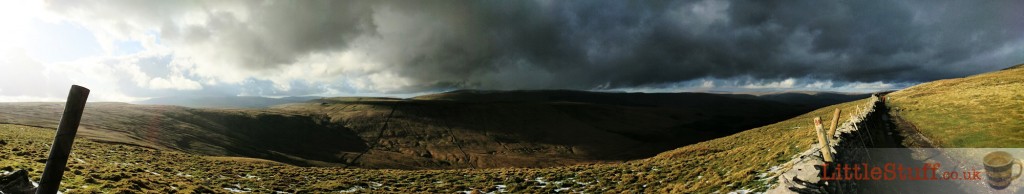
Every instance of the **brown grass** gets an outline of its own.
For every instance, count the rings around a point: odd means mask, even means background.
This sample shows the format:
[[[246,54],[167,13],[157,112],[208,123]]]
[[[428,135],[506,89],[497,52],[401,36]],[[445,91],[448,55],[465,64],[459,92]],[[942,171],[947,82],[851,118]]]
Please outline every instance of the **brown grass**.
[[[919,131],[941,147],[991,147],[995,148],[1024,147],[1024,68],[1011,68],[1005,70],[977,75],[964,78],[941,80],[922,84],[889,94],[888,104],[892,107],[895,114],[912,123]]]

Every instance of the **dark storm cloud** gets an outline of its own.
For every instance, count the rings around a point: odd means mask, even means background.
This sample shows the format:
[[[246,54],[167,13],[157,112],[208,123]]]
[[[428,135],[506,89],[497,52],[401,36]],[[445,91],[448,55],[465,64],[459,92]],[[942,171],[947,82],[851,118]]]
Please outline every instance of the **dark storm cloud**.
[[[742,76],[770,79],[797,77],[865,82],[914,82],[961,76],[997,69],[1024,60],[1020,53],[1008,53],[987,64],[970,63],[974,57],[987,55],[1005,47],[1019,48],[1024,30],[1024,12],[1014,10],[1024,7],[1022,3],[1009,1],[905,2],[883,1],[713,1],[659,2],[597,1],[503,2],[476,2],[446,6],[432,5],[401,5],[393,10],[457,27],[452,28],[424,25],[425,33],[434,33],[428,45],[416,45],[415,52],[393,58],[391,62],[402,74],[424,82],[444,82],[466,87],[501,87],[536,78],[547,80],[528,87],[587,88],[610,82],[612,88],[682,81],[704,77],[724,78]],[[379,58],[391,56],[389,52],[381,52]],[[503,73],[520,73],[501,77]]]
[[[210,54],[207,65],[228,65],[250,70],[272,70],[294,65],[305,57],[323,53],[357,51],[378,66],[362,72],[332,73],[338,77],[356,77],[388,73],[410,81],[392,92],[406,92],[452,88],[508,89],[566,88],[574,89],[639,87],[687,81],[702,78],[725,79],[739,77],[772,80],[795,78],[841,82],[917,82],[968,75],[993,70],[1024,61],[1024,22],[1024,3],[1016,1],[714,1],[334,1],[249,1],[241,3],[181,3],[163,8],[133,3],[111,9],[144,10],[135,15],[160,24],[161,38],[172,44]],[[198,10],[208,16],[199,22],[187,23],[180,13]],[[97,7],[74,4],[55,7],[60,10],[70,7]],[[379,80],[370,84],[392,84]]]
[[[231,49],[222,50],[219,54],[227,55],[228,63],[234,63],[253,68],[268,68],[274,65],[291,64],[299,57],[314,52],[344,48],[350,40],[362,34],[372,33],[371,11],[365,3],[354,1],[267,1],[263,2],[251,1],[242,5],[249,12],[248,18],[244,19],[227,11],[208,9],[209,18],[202,24],[185,25],[179,28],[168,22],[161,29],[163,38],[180,41],[175,44],[198,44],[209,43]]]

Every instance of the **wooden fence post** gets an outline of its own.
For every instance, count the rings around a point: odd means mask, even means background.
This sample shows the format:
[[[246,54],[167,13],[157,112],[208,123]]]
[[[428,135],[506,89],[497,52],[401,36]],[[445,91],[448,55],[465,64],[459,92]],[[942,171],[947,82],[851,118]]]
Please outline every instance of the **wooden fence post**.
[[[84,109],[90,90],[77,85],[73,85],[70,90],[60,122],[56,132],[55,138],[50,150],[48,158],[37,189],[35,194],[50,194],[57,193],[72,146]]]
[[[841,109],[837,108],[834,112],[830,126],[827,136],[830,140],[834,138],[835,138],[835,134],[837,129],[837,125],[840,117]]]
[[[833,158],[831,154],[831,147],[829,143],[829,139],[824,136],[826,135],[820,120],[820,117],[815,117],[814,119],[815,129],[821,149],[820,149],[823,159],[827,162],[832,162]]]

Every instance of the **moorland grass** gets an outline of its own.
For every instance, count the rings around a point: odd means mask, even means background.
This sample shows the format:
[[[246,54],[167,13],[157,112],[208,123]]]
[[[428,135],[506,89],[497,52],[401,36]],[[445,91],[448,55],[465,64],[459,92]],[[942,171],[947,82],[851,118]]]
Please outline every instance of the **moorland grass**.
[[[906,121],[928,138],[939,147],[966,148],[999,148],[1024,147],[1024,68],[1011,68],[1004,70],[962,78],[941,80],[922,84],[889,94],[887,103],[893,109],[892,113]]]
[[[76,140],[61,191],[72,193],[113,193],[130,191],[134,193],[226,193],[233,189],[263,193],[282,192],[315,193],[350,191],[397,193],[448,193],[477,190],[482,192],[501,191],[516,193],[542,193],[558,191],[596,193],[632,193],[649,192],[698,193],[727,192],[739,190],[764,191],[773,183],[771,168],[787,161],[814,142],[814,133],[811,129],[812,117],[820,116],[828,121],[833,110],[838,107],[844,111],[841,123],[868,104],[866,99],[827,107],[781,122],[749,130],[725,137],[678,148],[651,158],[611,164],[590,164],[545,168],[509,168],[442,170],[379,170],[332,167],[300,167],[240,159],[213,158],[172,151],[163,151],[141,147],[100,143],[81,138]],[[34,181],[38,180],[53,134],[54,130],[17,125],[0,124],[0,166],[3,170],[28,169]]]

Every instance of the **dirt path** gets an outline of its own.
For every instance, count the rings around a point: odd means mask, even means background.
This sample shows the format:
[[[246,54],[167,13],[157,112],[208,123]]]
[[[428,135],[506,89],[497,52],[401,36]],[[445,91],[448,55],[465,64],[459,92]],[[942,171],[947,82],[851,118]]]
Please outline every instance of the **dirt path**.
[[[838,147],[839,157],[833,166],[837,164],[848,165],[865,165],[871,168],[880,167],[885,174],[886,165],[903,166],[909,168],[922,168],[928,163],[932,164],[944,162],[937,162],[943,155],[936,149],[932,149],[930,141],[905,122],[892,114],[884,102],[878,102],[875,106],[875,111],[869,114],[865,121],[853,135],[856,139],[852,144],[861,144],[857,146]],[[881,180],[875,180],[869,177],[870,180],[843,180],[827,181],[829,186],[828,193],[963,193],[959,187],[959,182],[947,180],[910,180],[910,176],[919,175],[930,179],[932,172],[926,171],[909,172],[922,174],[911,174],[905,179],[898,174],[891,180],[885,180],[884,173]],[[952,168],[940,168],[936,172],[952,171]],[[837,169],[829,169],[828,172],[835,173]]]
[[[966,181],[962,180],[935,180],[935,172],[952,172],[960,170],[962,162],[948,158],[938,149],[920,146],[931,145],[928,140],[909,125],[901,124],[899,119],[894,116],[884,102],[876,99],[869,107],[865,107],[864,111],[840,127],[838,136],[832,145],[834,161],[826,163],[821,159],[819,149],[811,148],[790,162],[793,166],[780,176],[779,183],[767,193],[965,193],[961,186],[976,184],[977,180]],[[944,166],[935,169],[924,169],[925,165],[939,164]]]

